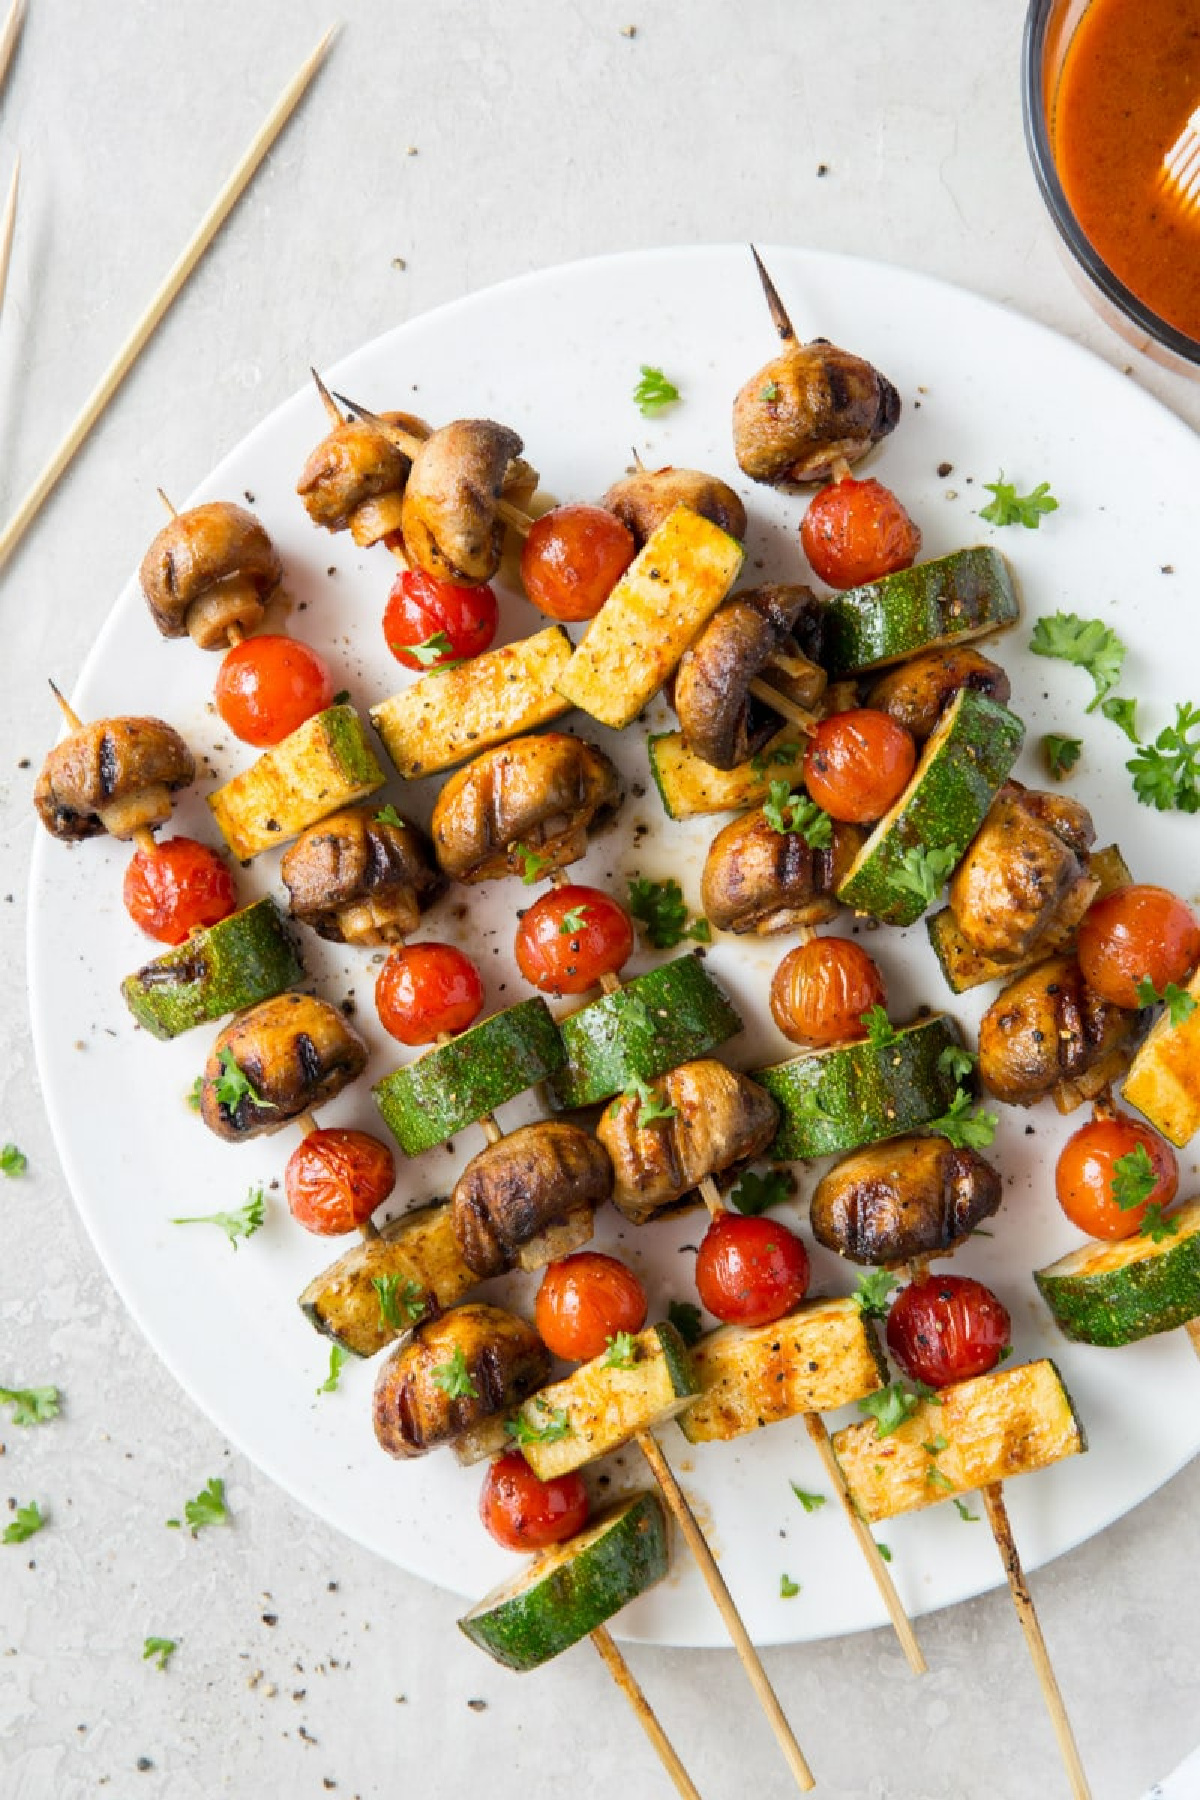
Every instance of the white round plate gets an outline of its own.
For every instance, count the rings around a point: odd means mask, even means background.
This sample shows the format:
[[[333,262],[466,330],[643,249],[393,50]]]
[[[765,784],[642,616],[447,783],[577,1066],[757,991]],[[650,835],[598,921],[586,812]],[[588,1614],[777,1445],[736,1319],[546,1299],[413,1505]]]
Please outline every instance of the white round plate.
[[[373,1367],[348,1365],[337,1393],[317,1396],[328,1354],[294,1304],[301,1287],[344,1246],[311,1237],[291,1223],[278,1186],[294,1130],[232,1149],[209,1135],[184,1100],[215,1033],[202,1029],[164,1046],[132,1027],[117,986],[150,953],[120,903],[128,848],[100,839],[70,851],[42,836],[32,861],[31,1000],[43,1089],[69,1181],[99,1252],[132,1313],[184,1387],[226,1435],[297,1498],[383,1557],[474,1599],[512,1569],[475,1518],[480,1475],[445,1453],[400,1466],[378,1452],[369,1420]],[[1122,766],[1129,749],[1117,727],[1084,711],[1092,689],[1084,672],[1028,654],[1029,622],[1062,607],[1109,620],[1130,645],[1122,691],[1140,697],[1144,727],[1159,728],[1194,684],[1198,644],[1194,517],[1200,450],[1186,427],[1101,362],[1013,313],[915,274],[866,262],[781,248],[763,252],[801,336],[829,335],[886,370],[905,400],[902,422],[871,462],[920,522],[927,557],[981,540],[1001,546],[1025,589],[1026,621],[997,645],[1029,734],[1017,776],[1042,785],[1036,742],[1048,728],[1083,738],[1083,757],[1069,790],[1094,808],[1099,842],[1118,841],[1136,875],[1194,894],[1197,820],[1140,808]],[[472,296],[392,332],[325,373],[333,386],[369,406],[415,409],[433,421],[484,414],[513,424],[555,496],[596,498],[627,465],[632,444],[648,463],[703,466],[736,484],[750,512],[746,579],[804,579],[795,539],[804,501],[748,484],[733,463],[729,423],[732,394],[777,348],[748,251],[737,246],[640,253],[551,270]],[[994,1150],[1007,1190],[992,1236],[973,1239],[954,1264],[991,1282],[1013,1313],[1017,1357],[1055,1356],[1090,1434],[1091,1453],[1008,1486],[1017,1540],[1030,1567],[1089,1537],[1148,1495],[1200,1447],[1196,1364],[1183,1332],[1115,1353],[1065,1344],[1037,1298],[1030,1273],[1080,1241],[1053,1200],[1054,1155],[1072,1125],[1048,1107],[1004,1113]],[[883,1623],[882,1606],[837,1505],[805,1515],[789,1485],[829,1492],[799,1419],[727,1444],[692,1449],[669,1427],[662,1439],[696,1505],[753,1635],[761,1643],[820,1638]],[[322,649],[361,710],[408,682],[382,643],[379,617],[396,568],[382,546],[367,553],[310,525],[293,487],[326,418],[310,383],[238,446],[190,499],[250,498],[285,559],[289,629]],[[157,635],[132,581],[102,631],[73,698],[82,716],[153,711],[176,725],[209,766],[178,809],[174,829],[216,839],[202,796],[254,756],[224,730],[208,704],[218,659]],[[576,714],[569,722],[618,758],[631,786],[616,832],[598,841],[577,874],[622,894],[629,874],[677,875],[694,907],[711,823],[671,824],[649,783],[642,726],[616,737]],[[946,1504],[881,1528],[903,1600],[914,1615],[976,1594],[1002,1579],[986,1523],[967,1524]],[[526,995],[510,955],[516,918],[532,891],[512,880],[449,894],[422,932],[472,946],[487,975],[489,1008]],[[327,997],[353,999],[373,1056],[369,1076],[325,1111],[324,1122],[377,1125],[369,1083],[402,1058],[373,1016],[373,957],[307,941],[308,963]],[[767,982],[789,939],[718,942],[708,962],[748,1021],[726,1052],[742,1068],[788,1053],[765,1007]],[[693,1293],[691,1254],[705,1223],[699,1211],[637,1231],[609,1211],[596,1243],[627,1257],[649,1282],[655,1314]],[[670,1578],[615,1622],[623,1636],[688,1646],[725,1642],[707,1594],[681,1547]],[[872,935],[897,1021],[928,1003],[974,1027],[984,999],[952,1000],[920,926]],[[991,528],[976,515],[1000,469],[1024,490],[1046,480],[1062,505],[1037,531]],[[393,1209],[444,1192],[482,1139],[472,1132],[402,1168]],[[219,1230],[169,1221],[238,1206],[253,1183],[269,1185],[268,1226],[234,1254]],[[642,363],[660,366],[681,388],[681,403],[645,421],[630,398]],[[436,784],[391,782],[380,797],[426,819]],[[814,1293],[848,1292],[857,1271],[817,1251]],[[543,622],[514,590],[504,594],[503,634],[521,637]],[[607,1491],[648,1477],[631,1449],[598,1474]],[[246,900],[278,886],[274,855],[239,876]],[[129,528],[132,558],[160,524],[150,495]],[[782,1215],[801,1226],[815,1172],[800,1168],[800,1200]],[[495,1284],[529,1311],[535,1282]],[[510,1125],[534,1114],[530,1100],[505,1109]],[[801,1584],[798,1597],[780,1598],[782,1574]],[[1192,1152],[1183,1155],[1185,1191],[1194,1187]]]

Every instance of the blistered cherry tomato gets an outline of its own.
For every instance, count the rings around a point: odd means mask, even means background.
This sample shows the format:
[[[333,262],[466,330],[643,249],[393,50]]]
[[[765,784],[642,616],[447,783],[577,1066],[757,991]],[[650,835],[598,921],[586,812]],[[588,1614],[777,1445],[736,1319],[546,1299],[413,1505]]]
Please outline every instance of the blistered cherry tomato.
[[[376,1006],[385,1029],[400,1042],[412,1046],[434,1043],[441,1034],[462,1032],[476,1019],[483,1005],[483,984],[476,966],[460,950],[446,943],[417,943],[393,950],[378,973],[375,992]]]
[[[138,848],[126,871],[123,888],[124,905],[135,923],[152,938],[169,945],[182,944],[194,928],[216,924],[238,908],[235,881],[225,861],[217,852],[191,838],[177,837],[157,845],[152,853]]]
[[[1167,984],[1184,982],[1200,958],[1200,925],[1187,903],[1166,889],[1146,884],[1135,884],[1119,888],[1092,903],[1079,928],[1077,955],[1085,980],[1094,991],[1113,1005],[1134,1008],[1140,1004],[1135,988],[1147,975],[1159,994]]]
[[[888,1314],[886,1334],[889,1349],[909,1378],[935,1388],[982,1375],[996,1366],[1011,1335],[1010,1315],[995,1293],[971,1277],[929,1275],[904,1287]]]
[[[801,545],[811,567],[822,581],[837,589],[847,589],[912,565],[921,545],[921,532],[894,494],[875,479],[859,480],[848,477],[825,486],[810,502],[800,529]]]
[[[521,559],[521,576],[528,597],[546,616],[563,621],[587,620],[594,617],[637,552],[633,536],[615,516],[599,506],[572,504],[558,507],[534,522],[524,542]]]
[[[726,1212],[713,1219],[701,1243],[696,1264],[696,1285],[704,1307],[725,1323],[763,1325],[783,1316],[805,1296],[810,1278],[809,1258],[803,1243],[794,1233],[772,1219]]]
[[[879,820],[906,787],[916,765],[916,747],[910,732],[886,714],[873,709],[859,708],[836,714],[820,722],[809,740],[804,765],[805,784],[812,799],[837,821],[864,823]]]
[[[1078,1129],[1061,1149],[1056,1168],[1056,1193],[1063,1211],[1083,1232],[1100,1239],[1122,1239],[1141,1230],[1149,1206],[1168,1207],[1178,1188],[1178,1164],[1172,1148],[1147,1125],[1120,1112],[1112,1117],[1097,1117]]]
[[[618,903],[602,891],[582,885],[569,885],[553,890],[539,898],[522,917],[516,936],[516,958],[523,977],[542,991],[558,996],[581,994],[597,983],[602,975],[619,972],[633,950],[633,928],[629,916]]]
[[[311,1131],[289,1157],[284,1176],[286,1198],[293,1217],[307,1230],[321,1236],[337,1236],[351,1231],[363,1224],[391,1193],[396,1181],[394,1157],[386,1144],[363,1131],[332,1128]]]
[[[589,1514],[589,1501],[583,1478],[575,1472],[546,1481],[539,1480],[518,1449],[498,1457],[489,1467],[480,1493],[479,1514],[488,1533],[505,1548],[517,1551],[529,1551],[568,1540],[582,1530]]]
[[[815,937],[808,942],[794,947],[781,961],[772,980],[769,999],[772,1016],[782,1033],[795,1043],[816,1046],[858,1040],[868,1035],[862,1018],[873,1006],[886,1004],[886,992],[882,974],[873,959],[853,941],[834,937]]]
[[[540,1336],[554,1354],[570,1361],[587,1361],[601,1354],[619,1332],[640,1332],[647,1315],[647,1296],[639,1279],[627,1266],[616,1259],[597,1252],[580,1252],[548,1264],[535,1304],[535,1323]]]
[[[266,634],[252,637],[233,647],[223,658],[214,689],[214,701],[222,719],[240,740],[257,747],[276,745],[307,720],[330,705],[334,692],[330,675],[322,659],[308,645],[282,635]]]
[[[411,569],[403,571],[394,582],[383,616],[383,632],[390,651],[404,667],[421,671],[476,657],[491,646],[498,626],[498,604],[490,586],[471,587],[446,582],[425,572]]]

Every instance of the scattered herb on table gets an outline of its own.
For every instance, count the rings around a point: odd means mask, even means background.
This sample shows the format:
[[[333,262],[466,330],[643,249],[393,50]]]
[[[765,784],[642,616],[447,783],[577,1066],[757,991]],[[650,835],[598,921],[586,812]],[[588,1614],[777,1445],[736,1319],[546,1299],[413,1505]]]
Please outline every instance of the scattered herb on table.
[[[1102,701],[1100,710],[1107,719],[1118,726],[1132,743],[1140,746],[1141,741],[1136,722],[1137,701],[1110,694]]]
[[[791,1579],[787,1574],[783,1574],[780,1579],[780,1597],[786,1599],[792,1598],[799,1594],[801,1590],[800,1584]]]
[[[979,1515],[972,1513],[965,1502],[955,1496],[953,1503],[960,1518],[963,1522],[979,1522]]]
[[[55,1385],[22,1389],[11,1389],[0,1387],[0,1403],[12,1406],[12,1424],[21,1427],[27,1427],[46,1422],[58,1416],[60,1409],[60,1392]]]
[[[15,1143],[7,1142],[0,1149],[0,1172],[7,1178],[15,1178],[26,1173],[28,1166],[28,1159]]]
[[[208,1215],[176,1217],[170,1221],[178,1225],[205,1223],[217,1226],[224,1232],[236,1252],[239,1239],[252,1237],[263,1226],[265,1219],[265,1195],[263,1187],[249,1189],[246,1203],[240,1210],[228,1212],[221,1211]]]
[[[979,516],[996,526],[1021,525],[1029,529],[1038,529],[1042,517],[1058,509],[1059,503],[1050,491],[1048,482],[1042,481],[1026,495],[1018,494],[1015,485],[1005,481],[1002,470],[995,482],[983,484],[985,490],[993,494],[993,500],[979,511]]]
[[[6,1544],[25,1542],[46,1525],[47,1521],[35,1501],[17,1507],[14,1519],[7,1525],[0,1537],[0,1541]]]
[[[192,1537],[196,1537],[200,1530],[213,1526],[229,1524],[231,1516],[226,1502],[223,1479],[214,1477],[209,1480],[199,1494],[185,1503],[184,1520],[191,1530]],[[168,1519],[167,1526],[177,1529],[181,1527],[180,1519]]]
[[[150,1636],[144,1640],[142,1656],[144,1660],[153,1660],[160,1671],[165,1670],[170,1659],[178,1646],[177,1640],[162,1637]]]

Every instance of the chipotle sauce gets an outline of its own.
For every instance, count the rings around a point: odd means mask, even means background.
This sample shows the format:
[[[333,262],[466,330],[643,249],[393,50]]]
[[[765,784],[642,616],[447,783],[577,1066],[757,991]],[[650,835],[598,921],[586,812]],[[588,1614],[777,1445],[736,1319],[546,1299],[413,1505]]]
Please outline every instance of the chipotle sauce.
[[[1165,197],[1158,183],[1163,159],[1200,100],[1200,0],[1092,0],[1067,47],[1053,103],[1050,130],[1054,159],[1067,200],[1083,232],[1114,275],[1160,317],[1193,339],[1200,340],[1200,207],[1189,215],[1176,199]]]

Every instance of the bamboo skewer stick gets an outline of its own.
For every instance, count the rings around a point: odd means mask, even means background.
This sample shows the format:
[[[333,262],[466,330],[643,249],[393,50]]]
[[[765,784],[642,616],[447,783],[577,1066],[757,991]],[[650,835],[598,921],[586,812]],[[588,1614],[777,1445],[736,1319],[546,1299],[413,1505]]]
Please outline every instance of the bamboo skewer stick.
[[[3,305],[15,233],[19,181],[20,159],[19,154],[15,160],[2,220],[0,224],[0,308]]]
[[[698,1792],[632,1672],[606,1627],[601,1625],[589,1635],[613,1679],[626,1697],[678,1792],[686,1800],[701,1800]]]
[[[796,333],[778,293],[754,245],[750,245],[751,252],[759,277],[772,321],[780,338],[785,342],[796,342]]]
[[[753,678],[749,683],[749,692],[779,714],[806,735],[812,735],[818,722],[816,715],[800,707],[769,684],[758,678]]]
[[[9,69],[23,23],[26,0],[13,0],[0,35],[0,87],[2,87]]]
[[[295,109],[325,57],[336,31],[334,26],[323,37],[284,90],[238,164],[225,183],[89,398],[68,432],[0,534],[0,569],[3,567],[190,276]]]

